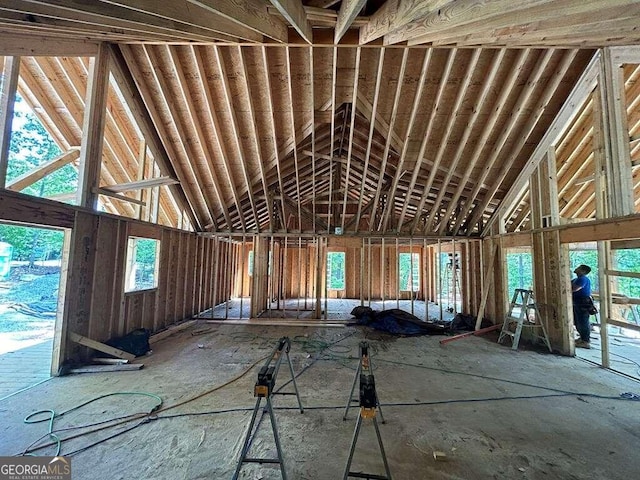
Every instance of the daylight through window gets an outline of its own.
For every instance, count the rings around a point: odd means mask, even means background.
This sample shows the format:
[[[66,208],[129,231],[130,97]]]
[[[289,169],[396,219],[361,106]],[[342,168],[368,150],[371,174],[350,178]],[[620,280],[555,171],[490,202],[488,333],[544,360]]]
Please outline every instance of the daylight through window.
[[[156,288],[158,283],[158,279],[159,241],[152,239],[133,237],[129,237],[128,243],[126,273],[125,291],[128,292]]]
[[[327,252],[327,288],[330,290],[345,290],[345,252]]]
[[[411,291],[415,292],[419,290],[420,280],[420,257],[419,253],[400,253],[398,257],[399,267],[399,291]]]

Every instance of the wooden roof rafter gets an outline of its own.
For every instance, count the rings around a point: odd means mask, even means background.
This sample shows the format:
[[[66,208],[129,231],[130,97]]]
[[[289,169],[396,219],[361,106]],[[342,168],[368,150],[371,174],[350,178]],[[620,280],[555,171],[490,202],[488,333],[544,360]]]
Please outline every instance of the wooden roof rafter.
[[[490,157],[482,171],[480,184],[484,182],[490,174],[492,168],[497,164],[499,157],[503,152],[503,148],[518,126],[518,113],[522,112],[533,101],[535,101],[534,92],[540,82],[546,68],[551,61],[554,51],[548,50],[540,54],[542,58],[537,60],[529,81],[519,94],[516,104],[512,109],[512,114],[507,124],[501,129],[501,133],[496,142]],[[465,214],[471,215],[466,221],[466,229],[468,233],[473,231],[474,226],[480,219],[482,212],[481,204],[486,207],[499,186],[495,188],[493,193],[485,193],[483,202],[478,202],[472,213],[467,208]],[[471,197],[476,197],[479,192],[474,190]],[[535,55],[536,52],[530,52]]]
[[[297,204],[298,214],[298,230],[302,232],[302,211],[300,201],[300,183],[297,145],[298,145],[296,130],[294,107],[293,88],[292,86],[293,80],[291,68],[291,60],[290,47],[286,46],[285,50],[286,56],[287,90],[289,105],[289,117],[291,125],[291,129],[293,136],[293,141],[295,146],[293,149],[293,156],[295,169],[296,189],[296,196],[298,200]]]
[[[409,140],[413,130],[415,120],[421,103],[427,72],[431,62],[432,54],[432,50],[430,49],[425,52],[422,64],[421,70],[415,95],[413,99],[409,121],[403,141],[397,168],[391,183],[389,198],[394,199],[394,203],[388,201],[383,210],[381,225],[383,231],[387,230],[390,214],[395,208],[395,200],[400,178],[404,171],[403,168],[408,152]],[[403,224],[401,218],[398,225]],[[419,169],[414,169],[414,173],[418,170]]]
[[[460,161],[470,136],[476,127],[483,106],[491,89],[499,68],[504,60],[506,53],[506,49],[501,49],[494,55],[488,74],[485,79],[481,92],[473,109],[473,114],[466,127],[458,148],[453,158],[453,165],[457,165]],[[454,210],[474,167],[478,157],[478,151],[470,159],[465,167],[465,172],[459,182],[455,192],[448,204],[447,208],[442,218],[438,231],[438,235],[444,235],[451,221]],[[452,167],[447,174],[449,179],[453,178],[454,170]],[[487,124],[484,131],[486,132],[490,131]]]
[[[272,88],[266,49],[263,45],[261,51],[262,66],[267,94],[266,96],[268,109],[269,119],[268,123],[272,146],[274,152],[273,157],[275,161],[275,167],[277,172],[278,186],[278,192],[284,192],[283,181],[280,167],[282,158],[277,144],[276,123],[275,113],[272,96]],[[286,233],[286,214],[283,203],[279,203],[280,208],[276,210],[282,226]],[[278,225],[274,224],[271,230],[278,230]],[[271,201],[268,197],[266,201]]]
[[[248,197],[250,208],[255,224],[254,228],[259,229],[259,223],[257,210],[248,170],[248,158],[245,153],[243,144],[240,140],[237,118],[231,97],[229,83],[223,59],[217,46],[212,47],[215,60],[218,67],[218,71],[222,84],[222,91],[225,104],[231,120],[230,124],[234,146],[241,164],[241,174],[248,192]],[[215,110],[213,102],[208,104],[212,112],[216,129],[216,135],[221,149],[221,153],[226,162],[229,157],[229,152],[225,151],[220,124],[220,120]],[[243,214],[241,218],[243,225],[243,229],[247,229]]]
[[[249,83],[249,73],[243,47],[238,46],[238,52],[243,75],[246,96],[248,100],[248,104],[250,119],[249,123],[252,130],[252,136],[254,148],[258,155],[257,159],[260,175],[261,184],[265,198],[269,226],[269,230],[274,229],[274,220],[273,207],[272,203],[268,201],[269,189],[267,182],[267,173],[264,164],[265,155],[262,149],[262,145],[258,140],[258,128],[256,116],[256,109],[254,103],[254,99],[251,93]]]
[[[386,174],[387,164],[390,153],[391,143],[393,138],[394,126],[398,111],[401,96],[402,82],[398,80],[398,84],[395,90],[392,110],[386,135],[387,139],[385,146],[381,168],[381,174],[378,181],[378,188],[375,196],[374,205],[375,203],[374,209],[378,207],[381,197],[380,192]],[[404,50],[398,76],[399,80],[404,78],[407,66],[408,50]],[[372,225],[375,230],[379,230],[379,225]]]
[[[343,199],[343,205],[341,219],[341,230],[344,231],[345,225],[345,220],[347,208],[347,202],[349,190],[349,183],[351,172],[354,137],[356,117],[356,112],[352,102],[350,113],[350,117],[349,138],[347,152],[347,159],[345,176],[345,189]],[[362,48],[356,48],[353,94],[352,98],[357,98],[358,92],[359,73],[360,71]],[[347,5],[347,3],[343,2],[343,6]],[[348,12],[346,15],[350,15]],[[344,20],[347,22],[350,20]]]
[[[176,158],[178,154],[174,146],[169,140],[169,134],[165,125],[162,121],[157,107],[154,101],[157,97],[150,92],[147,86],[143,81],[143,75],[140,70],[140,65],[131,47],[121,45],[118,49],[112,48],[112,56],[119,65],[117,77],[121,83],[121,89],[126,88],[128,97],[140,120],[138,124],[146,130],[144,135],[147,142],[153,141],[155,155],[161,169],[171,175],[174,170],[181,187],[178,192],[182,193],[184,201],[179,205],[180,209],[187,209],[198,228],[206,223],[199,220],[197,193],[190,189],[188,180],[189,168],[185,168],[181,163],[170,161]],[[145,47],[140,46],[137,53],[141,55],[146,64],[150,63],[150,58]],[[157,75],[153,70],[150,75],[157,83]]]
[[[544,109],[547,103],[555,93],[557,87],[562,80],[563,74],[559,74],[551,79],[549,83],[546,85],[543,93],[531,110],[532,112],[518,135],[518,139],[516,145],[511,149],[512,153],[507,160],[502,162],[497,178],[492,188],[487,193],[472,214],[469,225],[473,225],[479,220],[485,209],[493,199],[510,169],[515,159],[534,129],[540,116],[544,113]],[[577,54],[577,50],[568,50],[561,60],[560,72],[566,72]],[[534,98],[532,91],[527,91],[527,100]],[[513,128],[509,128],[504,138],[505,143]],[[549,61],[554,52],[550,49],[547,54]],[[497,155],[492,158],[492,163],[497,160]],[[531,83],[533,89],[538,85]]]
[[[110,48],[111,62],[111,72],[115,81],[132,117],[140,131],[159,171],[168,176],[175,177],[180,183],[185,179],[177,167],[173,167],[159,133],[154,126],[154,120],[151,114],[154,110],[152,105],[146,105],[134,75],[127,65],[126,59],[121,48],[112,47]],[[186,210],[192,222],[196,228],[200,228],[202,225],[197,218],[190,192],[186,191],[180,184],[176,184],[165,188],[166,195],[161,195],[161,191],[157,192],[164,201],[164,207],[158,214],[168,219],[167,225],[175,225],[180,210]],[[169,217],[170,207],[175,213],[175,217]]]
[[[456,53],[456,49],[447,52],[447,59],[445,67],[439,83],[435,99],[433,104],[437,105],[442,97],[447,84],[447,80],[449,77],[453,68],[454,60]],[[420,220],[421,213],[427,201],[427,196],[430,192],[438,170],[434,167],[430,172],[424,188],[424,192],[417,209],[417,214],[414,219],[411,229],[412,236],[413,235]],[[428,142],[431,136],[434,126],[437,109],[433,108],[431,111],[426,128],[418,155],[419,162],[424,156]],[[451,115],[451,111],[447,111],[447,115]],[[439,164],[435,160],[434,165]],[[414,175],[416,174],[414,170]]]
[[[375,128],[375,121],[371,120],[376,118],[381,86],[381,79],[384,65],[385,53],[385,49],[380,49],[380,53],[378,59],[378,64],[376,72],[375,84],[373,102],[371,106],[371,115],[369,119],[370,128],[369,128],[367,145],[365,155],[365,163],[363,173],[363,177],[366,178],[369,171],[372,146]],[[359,229],[361,216],[363,212],[362,205],[360,202],[354,224],[355,232],[357,233]],[[365,183],[362,182],[360,190],[360,198],[363,198]],[[360,96],[355,96],[356,100],[358,100]]]
[[[446,127],[446,139],[440,143],[435,163],[440,163],[451,134],[454,129],[454,125],[457,119],[456,112],[460,109],[470,83],[479,60],[481,50],[475,50],[469,63],[463,80],[459,88],[454,105]],[[446,190],[441,188],[436,199],[426,218],[424,232],[431,232],[432,226],[435,220],[435,216],[434,212],[443,208],[442,201]],[[446,185],[450,182],[453,174],[457,169],[460,155],[455,155],[449,167],[449,171],[442,182]],[[465,142],[458,142],[462,148]]]

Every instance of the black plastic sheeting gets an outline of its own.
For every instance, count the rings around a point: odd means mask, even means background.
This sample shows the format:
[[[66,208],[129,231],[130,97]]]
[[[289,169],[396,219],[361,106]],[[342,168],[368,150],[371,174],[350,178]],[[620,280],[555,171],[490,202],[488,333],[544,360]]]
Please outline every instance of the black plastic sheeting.
[[[475,326],[476,318],[472,316],[460,314],[456,314],[453,320],[433,321],[424,321],[412,314],[400,309],[394,309],[379,311],[375,311],[369,307],[360,306],[354,308],[351,313],[357,320],[354,325],[361,325],[370,327],[377,330],[397,335],[446,335],[461,331],[469,331],[474,330]]]

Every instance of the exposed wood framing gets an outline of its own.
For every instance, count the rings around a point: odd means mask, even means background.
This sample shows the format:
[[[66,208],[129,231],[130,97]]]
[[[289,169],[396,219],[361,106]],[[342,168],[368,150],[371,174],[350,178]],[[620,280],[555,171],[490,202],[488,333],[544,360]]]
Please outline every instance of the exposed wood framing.
[[[497,178],[493,186],[471,215],[468,225],[470,228],[478,222],[493,199],[513,164],[518,154],[521,150],[532,133],[539,116],[543,114],[546,105],[553,95],[561,80],[561,74],[556,77],[551,79],[546,86],[541,98],[536,103],[533,107],[533,111],[519,135],[516,145],[512,147],[512,153],[507,160],[502,162]],[[575,50],[565,52],[560,64],[559,71],[565,71],[570,68],[570,65],[578,51]],[[526,97],[520,97],[528,100],[532,92],[528,88],[525,89]],[[496,161],[497,156],[492,156],[491,165]],[[506,136],[500,138],[500,142],[506,141]],[[512,133],[510,128],[507,133]],[[486,229],[491,225],[487,224]]]
[[[426,181],[423,187],[423,193],[420,199],[411,229],[412,235],[416,230],[418,223],[422,220],[421,216],[437,173],[437,168],[432,168]],[[447,53],[447,60],[436,95],[435,104],[437,105],[441,98],[445,89],[447,82],[452,70],[456,54],[456,50],[454,49]],[[429,140],[434,128],[437,109],[432,109],[427,124],[426,130],[423,137],[418,157],[418,162],[420,162],[424,156]],[[439,148],[441,157],[443,149]],[[414,174],[417,179],[417,174],[414,170]]]
[[[341,3],[336,25],[334,39],[335,43],[338,43],[352,24],[356,17],[365,5],[367,0],[343,0]]]
[[[189,217],[197,230],[201,230],[204,224],[198,217],[195,211],[195,198],[191,191],[184,188],[186,184],[184,175],[180,169],[174,168],[164,143],[168,139],[163,135],[164,129],[159,128],[158,118],[152,103],[148,102],[149,98],[145,102],[144,94],[145,90],[140,83],[136,83],[141,77],[133,74],[134,70],[130,70],[129,65],[135,67],[137,63],[131,58],[129,49],[110,47],[112,73],[122,92],[126,102],[138,125],[150,150],[162,173],[179,180],[180,184],[169,186],[171,194],[176,197],[178,207],[186,210]]]
[[[415,95],[413,99],[411,111],[405,137],[402,143],[403,147],[400,153],[399,161],[390,187],[387,204],[384,207],[380,225],[382,230],[386,232],[389,221],[390,214],[395,208],[395,200],[400,176],[404,174],[404,165],[408,149],[410,136],[412,132],[422,97],[423,90],[425,86],[425,79],[432,55],[432,50],[428,49],[425,53],[422,63],[422,67]],[[401,226],[401,218],[396,230],[400,231]]]
[[[200,6],[209,11],[213,12],[241,25],[280,42],[288,42],[288,37],[287,28],[285,24],[273,16],[269,14],[265,3],[255,0],[244,0],[240,1],[234,0],[187,0],[192,4]]]
[[[502,204],[502,212],[512,207],[515,199],[521,192],[531,174],[548,153],[549,149],[553,147],[558,139],[569,124],[574,115],[578,114],[580,105],[594,89],[597,81],[599,60],[599,56],[594,56],[568,97],[552,124],[521,172],[503,199]],[[495,214],[489,221],[486,228],[488,228],[496,221],[499,214]]]
[[[608,205],[610,216],[622,216],[631,214],[635,212],[631,166],[630,149],[622,64],[614,62],[610,48],[606,48],[601,51],[600,62],[600,75],[599,80],[603,87],[601,92],[602,112],[604,116],[604,121],[602,125],[606,160],[607,179]]]
[[[95,56],[98,52],[98,42],[84,39],[68,39],[29,34],[21,34],[17,32],[7,33],[0,33],[0,55],[5,56],[28,56],[32,55],[47,56]]]
[[[460,162],[467,142],[480,116],[481,107],[485,102],[490,91],[496,75],[505,55],[505,50],[501,49],[494,55],[490,69],[490,74],[486,77],[481,93],[475,106],[474,111],[454,157],[453,164],[456,165]],[[465,172],[462,178],[459,182],[458,186],[442,218],[438,232],[439,235],[444,235],[452,220],[452,216],[454,209],[473,170],[474,165],[477,161],[479,150],[482,146],[486,133],[484,133],[481,137],[475,152],[471,154],[471,158],[466,167]],[[515,72],[519,72],[522,65],[521,63],[515,68]],[[489,123],[485,127],[484,132],[490,132]],[[449,176],[453,173],[454,169],[452,169],[446,174]],[[515,73],[512,77],[515,82],[516,75]],[[523,61],[526,55],[521,55]],[[490,122],[495,121],[493,117]]]
[[[98,198],[94,190],[99,184],[104,136],[106,100],[109,76],[109,68],[110,58],[107,44],[100,44],[98,55],[91,60],[85,112],[83,124],[83,134],[79,164],[79,178],[77,204],[89,208],[97,209],[97,202]]]
[[[33,184],[50,174],[77,159],[79,155],[80,147],[72,147],[69,151],[65,152],[51,160],[33,169],[14,179],[7,184],[6,188],[15,191],[20,191]]]
[[[143,201],[136,198],[127,197],[127,196],[119,194],[103,188],[95,188],[91,191],[97,195],[103,195],[123,202],[130,203],[144,207],[146,207],[147,203]]]
[[[382,158],[382,163],[380,169],[381,174],[379,177],[376,192],[374,198],[374,212],[380,206],[382,186],[384,179],[384,173],[386,172],[389,153],[393,136],[394,126],[401,98],[402,83],[398,82],[394,95],[393,106],[388,129],[386,133],[387,140],[386,141]],[[403,78],[405,74],[405,70],[407,66],[408,50],[404,50],[398,78]],[[370,231],[375,231],[379,230],[381,219],[372,214],[370,224]],[[385,193],[383,210],[390,202],[392,205],[395,200]]]
[[[455,112],[461,107],[462,102],[468,93],[467,90],[474,74],[479,58],[481,52],[477,49],[473,54],[471,60],[468,64],[464,79],[459,88],[452,111]],[[440,209],[440,203],[444,199],[445,189],[441,188],[433,205],[426,219],[424,231],[430,232],[436,217],[436,209]],[[449,171],[443,182],[444,185],[448,185],[451,180],[452,174],[457,168],[460,155],[457,155],[453,160],[449,168]],[[445,141],[441,142],[435,162],[436,164],[440,163],[445,148],[449,140],[448,135]],[[453,131],[454,123],[456,120],[456,115],[450,115],[446,129],[448,133]],[[460,150],[464,143],[460,142]]]
[[[301,0],[270,0],[271,2],[278,10],[296,30],[305,41],[311,44],[313,41],[313,37],[312,28],[308,20]]]
[[[122,184],[103,186],[102,188],[116,193],[128,191],[134,191],[166,185],[173,185],[179,183],[177,179],[167,176],[162,176],[162,177],[142,179],[137,181],[130,182]]]
[[[20,57],[13,56],[7,58],[5,62],[3,75],[2,90],[0,93],[0,188],[4,188],[6,184],[6,179],[9,157],[9,152],[15,99],[17,90],[20,71]]]

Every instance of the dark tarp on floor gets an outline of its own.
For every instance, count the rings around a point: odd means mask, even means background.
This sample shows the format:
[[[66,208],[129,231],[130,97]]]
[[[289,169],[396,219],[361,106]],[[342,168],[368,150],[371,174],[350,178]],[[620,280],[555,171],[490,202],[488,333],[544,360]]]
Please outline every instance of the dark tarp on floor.
[[[353,309],[351,313],[357,320],[356,325],[362,325],[393,334],[400,335],[439,335],[450,334],[457,331],[465,331],[474,330],[476,318],[470,315],[456,314],[453,320],[433,321],[424,321],[414,315],[399,309],[384,310],[379,312],[375,311],[369,307],[359,306]]]
[[[449,325],[442,322],[427,322],[423,321],[414,315],[399,309],[393,309],[377,312],[368,307],[357,307],[352,310],[351,314],[357,318],[356,325],[364,325],[382,331],[399,335],[407,335],[444,334],[449,331]]]

